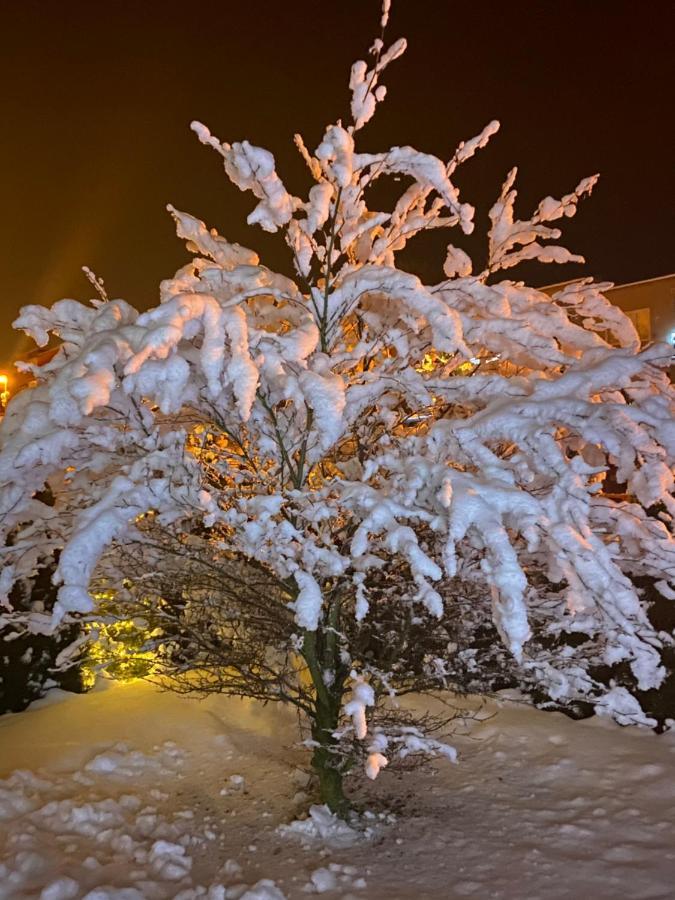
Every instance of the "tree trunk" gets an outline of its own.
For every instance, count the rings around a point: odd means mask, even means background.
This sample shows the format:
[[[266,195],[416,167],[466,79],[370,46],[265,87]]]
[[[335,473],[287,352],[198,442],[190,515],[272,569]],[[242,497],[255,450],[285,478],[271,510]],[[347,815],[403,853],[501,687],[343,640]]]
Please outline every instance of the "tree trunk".
[[[315,693],[311,730],[313,740],[317,743],[312,759],[312,766],[319,779],[320,798],[334,814],[344,817],[350,808],[343,790],[343,776],[338,767],[340,762],[333,750],[337,740],[332,736],[338,727],[344,691],[345,674],[336,664],[336,644],[333,630],[329,633],[329,639],[319,628],[316,632],[305,632],[303,644],[303,655],[308,666]],[[333,673],[333,681],[329,685],[324,682],[324,672],[328,670]]]
[[[320,745],[315,748],[311,763],[318,777],[320,798],[334,814],[344,817],[350,808],[343,789],[343,776],[337,767],[339,760],[331,750],[335,742],[333,734],[338,725],[341,697],[331,695],[329,704],[324,704],[317,699],[315,720],[312,724],[312,737]]]

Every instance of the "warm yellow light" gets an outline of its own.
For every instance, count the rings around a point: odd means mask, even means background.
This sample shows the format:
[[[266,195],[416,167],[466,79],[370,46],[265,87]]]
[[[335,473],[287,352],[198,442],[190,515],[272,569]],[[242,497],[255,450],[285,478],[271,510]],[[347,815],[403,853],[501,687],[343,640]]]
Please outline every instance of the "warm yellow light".
[[[8,376],[5,374],[0,374],[0,409],[4,408],[9,400],[10,396],[8,388]]]
[[[96,681],[97,673],[102,670],[115,680],[130,681],[149,676],[155,671],[158,655],[156,651],[143,649],[151,634],[145,623],[132,619],[121,619],[113,622],[95,622],[85,624],[85,630],[91,638],[83,664],[81,674],[83,685],[88,688],[93,687]],[[111,600],[114,594],[108,592],[95,595],[100,600]]]

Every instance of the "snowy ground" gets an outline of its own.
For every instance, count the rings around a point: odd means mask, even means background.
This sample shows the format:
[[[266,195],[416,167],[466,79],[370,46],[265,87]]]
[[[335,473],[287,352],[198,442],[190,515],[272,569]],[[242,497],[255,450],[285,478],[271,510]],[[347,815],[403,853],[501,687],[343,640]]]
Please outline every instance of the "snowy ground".
[[[580,723],[510,704],[453,741],[460,751],[460,765],[441,762],[433,769],[400,776],[385,771],[366,796],[373,811],[366,834],[334,831],[320,839],[321,821],[285,831],[278,827],[294,819],[304,802],[303,753],[294,748],[294,720],[279,710],[219,697],[200,702],[160,693],[145,683],[116,684],[84,696],[65,695],[0,722],[0,898],[118,900],[181,898],[268,900],[303,898],[320,892],[327,898],[390,900],[409,898],[572,898],[656,900],[675,897],[675,842],[673,835],[675,796],[675,740],[593,719]]]

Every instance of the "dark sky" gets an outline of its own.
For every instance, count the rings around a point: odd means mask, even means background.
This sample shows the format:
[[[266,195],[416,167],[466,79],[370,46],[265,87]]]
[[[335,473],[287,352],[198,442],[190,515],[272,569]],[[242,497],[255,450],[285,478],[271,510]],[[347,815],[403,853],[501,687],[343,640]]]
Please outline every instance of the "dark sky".
[[[19,346],[9,327],[20,306],[30,303],[50,304],[64,295],[86,300],[92,293],[79,268],[86,263],[104,278],[109,292],[143,308],[156,302],[158,282],[189,259],[164,208],[167,201],[207,221],[225,236],[257,249],[268,266],[290,271],[281,240],[244,224],[252,201],[227,182],[217,154],[199,144],[187,125],[199,118],[222,140],[248,139],[274,151],[281,176],[291,190],[306,195],[305,170],[291,143],[296,130],[315,148],[325,125],[348,113],[348,67],[368,49],[379,20],[378,0],[285,0],[198,0],[192,3],[168,0],[22,0],[1,5],[0,112],[3,125],[0,155],[2,177],[0,362],[6,362]],[[584,273],[621,283],[673,272],[673,3],[624,0],[394,0],[388,38],[408,37],[409,50],[384,77],[390,93],[375,119],[362,132],[361,149],[376,150],[407,142],[448,159],[459,140],[474,136],[492,117],[501,119],[502,129],[483,153],[465,166],[458,180],[465,200],[477,205],[476,238],[459,243],[482,260],[485,214],[510,166],[519,164],[520,214],[528,214],[542,196],[566,193],[583,176],[601,171],[601,182],[574,219],[563,223],[569,248],[586,256],[588,266],[532,267],[512,272],[539,285]],[[411,245],[404,264],[428,280],[438,278],[445,240]]]

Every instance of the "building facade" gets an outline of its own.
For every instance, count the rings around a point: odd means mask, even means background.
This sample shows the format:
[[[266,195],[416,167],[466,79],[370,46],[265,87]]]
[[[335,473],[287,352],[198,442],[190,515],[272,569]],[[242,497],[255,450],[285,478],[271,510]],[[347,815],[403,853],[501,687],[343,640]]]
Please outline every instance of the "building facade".
[[[666,342],[675,348],[675,273],[651,279],[616,286],[608,290],[605,294],[610,301],[624,311],[632,321],[641,339],[644,344],[654,341]],[[545,292],[552,295],[571,282],[565,282],[540,288]]]

